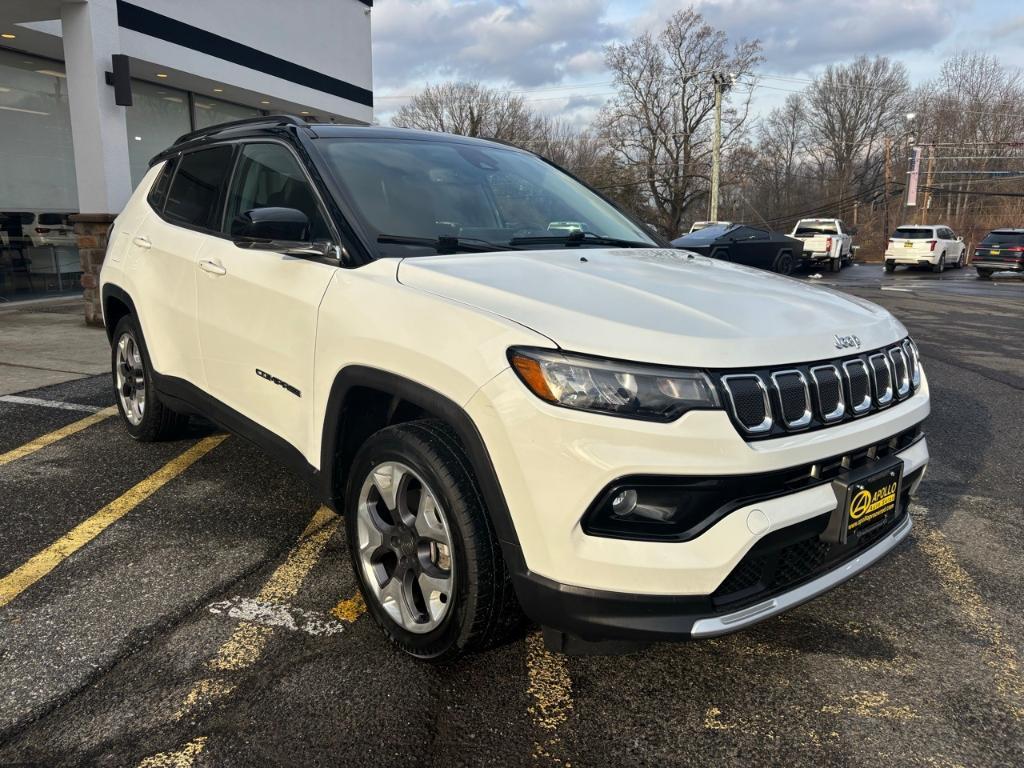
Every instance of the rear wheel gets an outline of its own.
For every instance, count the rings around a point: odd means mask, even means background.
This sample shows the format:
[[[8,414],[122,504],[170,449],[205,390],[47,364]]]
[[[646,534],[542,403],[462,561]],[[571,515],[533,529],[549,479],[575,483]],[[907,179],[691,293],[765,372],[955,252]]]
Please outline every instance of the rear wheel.
[[[977,273],[979,279],[991,279],[994,270],[978,268]]]
[[[894,261],[885,261],[885,271],[888,273],[892,273],[895,271],[896,265]]]
[[[347,537],[356,578],[371,615],[392,642],[407,653],[419,659],[437,662],[449,660],[464,652],[486,648],[504,638],[521,623],[521,615],[501,552],[465,451],[452,430],[440,420],[424,420],[387,427],[368,438],[353,461],[345,504]]]
[[[830,259],[829,270],[834,273],[840,272],[842,265],[841,259],[839,257]]]
[[[787,250],[782,250],[777,255],[773,263],[772,268],[774,272],[784,275],[790,275],[793,271],[795,267],[795,261],[791,252]]]
[[[139,441],[148,442],[170,439],[179,436],[188,422],[188,417],[174,412],[161,401],[153,383],[152,370],[141,332],[134,317],[127,315],[118,322],[113,335],[112,358],[112,379],[117,405],[124,424],[130,436]]]
[[[931,266],[934,273],[942,273],[945,268],[945,260],[946,254],[941,254],[937,263]]]

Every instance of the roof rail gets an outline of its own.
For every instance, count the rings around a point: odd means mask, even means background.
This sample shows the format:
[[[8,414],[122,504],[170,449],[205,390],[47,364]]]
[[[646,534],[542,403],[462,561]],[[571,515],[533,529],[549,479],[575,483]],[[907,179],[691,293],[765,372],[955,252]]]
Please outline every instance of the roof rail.
[[[262,116],[221,123],[187,133],[177,138],[174,142],[174,146],[190,141],[220,133],[220,132],[236,128],[263,124],[270,125],[306,125],[307,121],[297,116],[284,114],[278,115]]]

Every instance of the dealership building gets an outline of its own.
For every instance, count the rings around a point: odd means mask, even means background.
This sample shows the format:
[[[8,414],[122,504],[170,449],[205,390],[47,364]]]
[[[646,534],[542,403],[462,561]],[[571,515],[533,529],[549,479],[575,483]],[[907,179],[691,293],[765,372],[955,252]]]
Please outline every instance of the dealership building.
[[[86,290],[87,319],[96,320],[90,306],[108,227],[148,168],[148,160],[184,133],[225,121],[283,112],[308,116],[312,120],[364,124],[373,119],[370,0],[18,0],[0,1],[0,302]]]

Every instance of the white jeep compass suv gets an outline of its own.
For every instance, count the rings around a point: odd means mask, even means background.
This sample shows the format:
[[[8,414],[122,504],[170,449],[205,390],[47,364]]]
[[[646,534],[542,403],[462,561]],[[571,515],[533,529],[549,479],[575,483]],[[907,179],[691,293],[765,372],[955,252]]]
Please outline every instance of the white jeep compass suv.
[[[493,142],[400,129],[308,124],[293,117],[265,117],[188,133],[159,156],[113,227],[100,283],[117,399],[129,435],[144,442],[174,436],[190,413],[203,415],[260,445],[315,482],[325,502],[344,514],[353,567],[370,613],[396,645],[418,658],[440,660],[493,643],[517,627],[523,614],[542,626],[549,647],[569,652],[599,652],[657,640],[710,637],[742,629],[831,589],[884,556],[909,534],[908,500],[923,476],[929,456],[921,428],[930,399],[916,348],[901,324],[878,306],[817,287],[670,248],[590,188],[534,154]]]

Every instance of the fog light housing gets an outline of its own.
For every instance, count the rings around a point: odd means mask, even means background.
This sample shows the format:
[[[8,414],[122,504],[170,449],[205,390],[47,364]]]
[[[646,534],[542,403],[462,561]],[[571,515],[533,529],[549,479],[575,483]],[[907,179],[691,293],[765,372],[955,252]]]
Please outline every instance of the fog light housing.
[[[731,510],[729,504],[731,489],[717,479],[711,478],[680,479],[679,483],[665,483],[663,479],[635,477],[615,483],[600,494],[581,521],[584,532],[590,535],[623,539],[685,541],[696,536]]]

